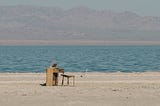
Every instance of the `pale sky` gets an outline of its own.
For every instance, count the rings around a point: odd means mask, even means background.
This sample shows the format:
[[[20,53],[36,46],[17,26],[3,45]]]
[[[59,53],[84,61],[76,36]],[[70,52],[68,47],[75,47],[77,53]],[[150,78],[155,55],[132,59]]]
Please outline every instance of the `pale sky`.
[[[112,10],[116,12],[131,11],[139,14],[139,15],[156,16],[160,16],[160,0],[0,0],[0,5],[28,5],[45,6],[51,6],[55,7],[70,8],[77,6],[84,6],[95,9],[102,10],[100,9],[105,9]]]

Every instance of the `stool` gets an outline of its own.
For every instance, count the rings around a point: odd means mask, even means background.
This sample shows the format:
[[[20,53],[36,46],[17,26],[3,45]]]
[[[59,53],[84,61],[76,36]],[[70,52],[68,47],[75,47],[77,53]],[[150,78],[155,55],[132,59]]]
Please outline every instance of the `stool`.
[[[62,78],[62,85],[64,85],[64,77],[68,78],[67,79],[67,85],[69,85],[69,78],[73,78],[73,87],[75,84],[75,77],[76,76],[72,75],[61,74]]]

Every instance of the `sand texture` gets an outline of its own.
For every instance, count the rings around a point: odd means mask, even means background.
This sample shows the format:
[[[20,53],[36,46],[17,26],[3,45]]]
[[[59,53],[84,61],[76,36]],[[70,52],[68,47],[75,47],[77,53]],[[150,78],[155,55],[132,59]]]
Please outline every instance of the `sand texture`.
[[[160,72],[133,73],[119,73],[121,72],[113,73],[101,73],[96,72],[92,73],[66,73],[76,76],[76,86],[61,86],[61,77],[59,77],[59,86],[53,86],[49,87],[39,85],[45,83],[45,73],[0,73],[0,106],[160,106]],[[65,82],[66,85],[66,79]]]

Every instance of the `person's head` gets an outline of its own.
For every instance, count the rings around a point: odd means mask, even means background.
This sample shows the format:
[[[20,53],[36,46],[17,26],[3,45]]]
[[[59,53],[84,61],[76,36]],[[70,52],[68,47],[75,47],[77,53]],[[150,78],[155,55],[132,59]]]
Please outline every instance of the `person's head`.
[[[52,66],[52,67],[56,67],[57,65],[55,62]]]

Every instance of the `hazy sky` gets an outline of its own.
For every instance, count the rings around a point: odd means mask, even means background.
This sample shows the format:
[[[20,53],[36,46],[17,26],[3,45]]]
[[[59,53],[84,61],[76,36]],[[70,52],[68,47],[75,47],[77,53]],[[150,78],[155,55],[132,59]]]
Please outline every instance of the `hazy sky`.
[[[130,11],[138,13],[140,15],[147,15],[156,16],[160,16],[160,11],[159,13],[160,7],[160,0],[0,0],[0,5],[29,5],[46,6],[54,6],[66,8],[71,8],[77,6],[85,6],[96,9],[107,9],[117,11],[117,12]]]

